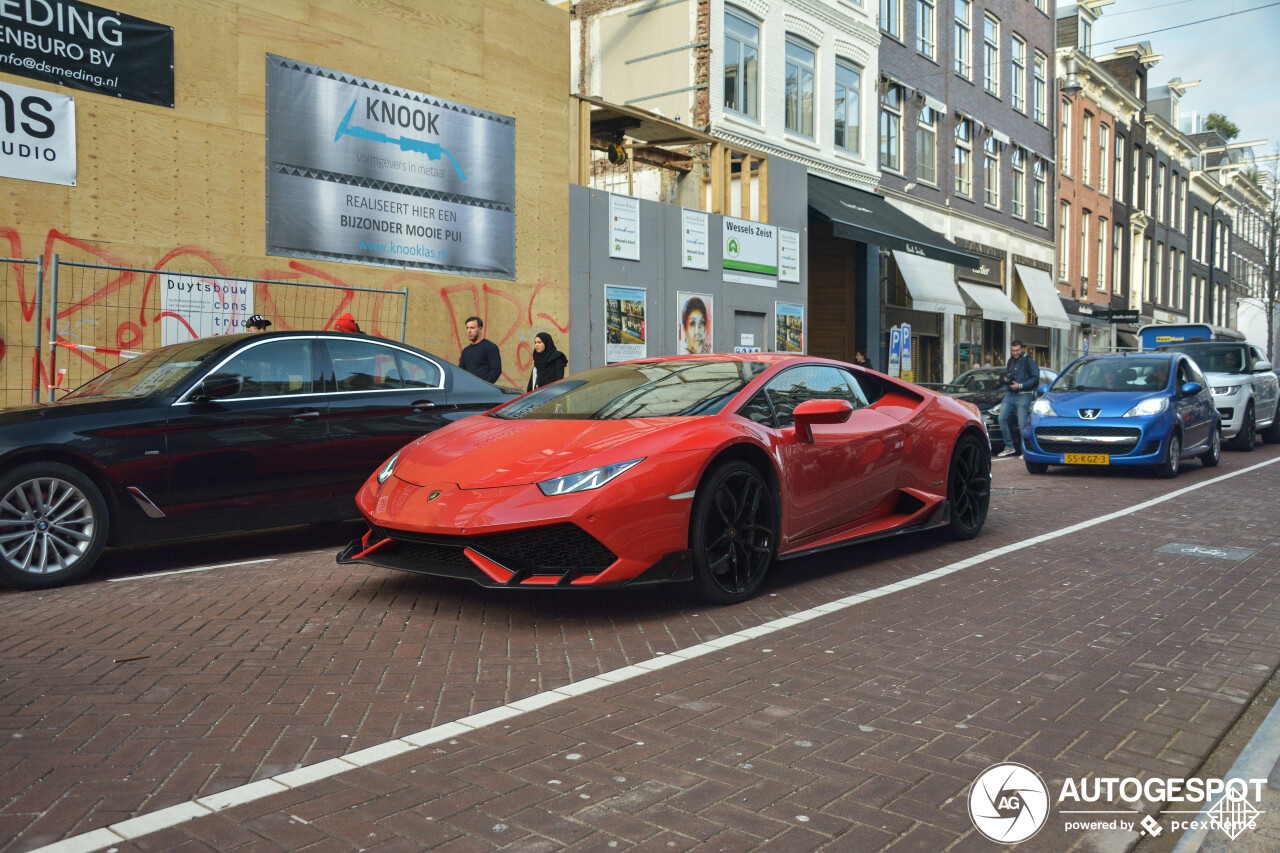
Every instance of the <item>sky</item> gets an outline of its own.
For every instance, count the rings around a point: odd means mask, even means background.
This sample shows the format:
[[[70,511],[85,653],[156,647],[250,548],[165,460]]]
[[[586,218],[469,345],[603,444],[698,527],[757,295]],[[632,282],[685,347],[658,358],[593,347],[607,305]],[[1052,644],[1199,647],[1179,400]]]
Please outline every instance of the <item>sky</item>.
[[[1183,118],[1196,111],[1204,118],[1211,112],[1222,113],[1241,128],[1236,142],[1266,140],[1266,144],[1254,149],[1257,155],[1272,154],[1280,140],[1280,0],[1119,0],[1103,8],[1094,32],[1094,57],[1102,56],[1123,45],[1147,40],[1154,52],[1163,56],[1151,72],[1147,83],[1152,88],[1166,84],[1171,78],[1202,81],[1179,101]]]

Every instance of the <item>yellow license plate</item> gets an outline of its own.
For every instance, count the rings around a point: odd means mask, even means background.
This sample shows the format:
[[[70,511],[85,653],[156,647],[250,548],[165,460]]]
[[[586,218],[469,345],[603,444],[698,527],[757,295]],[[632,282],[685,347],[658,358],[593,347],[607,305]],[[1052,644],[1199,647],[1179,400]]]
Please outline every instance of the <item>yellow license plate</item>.
[[[1092,465],[1109,465],[1109,454],[1078,454],[1068,453],[1064,455],[1064,463],[1069,464]]]

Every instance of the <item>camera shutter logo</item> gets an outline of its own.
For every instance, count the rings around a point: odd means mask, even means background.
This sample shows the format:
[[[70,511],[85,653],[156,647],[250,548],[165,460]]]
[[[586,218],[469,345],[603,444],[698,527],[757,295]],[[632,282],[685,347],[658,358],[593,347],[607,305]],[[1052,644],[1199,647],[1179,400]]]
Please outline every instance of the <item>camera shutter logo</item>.
[[[1013,763],[1000,763],[982,772],[972,785],[969,796],[969,812],[974,825],[983,836],[998,843],[1013,844],[1032,838],[1047,821],[1050,803],[1047,786],[1037,773],[1024,765]]]

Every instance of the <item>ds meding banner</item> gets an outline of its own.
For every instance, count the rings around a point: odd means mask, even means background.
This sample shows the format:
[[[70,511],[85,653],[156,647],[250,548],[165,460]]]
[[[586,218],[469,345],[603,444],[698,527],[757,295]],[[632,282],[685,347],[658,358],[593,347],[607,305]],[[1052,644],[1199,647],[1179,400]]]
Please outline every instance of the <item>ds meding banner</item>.
[[[329,69],[267,54],[267,250],[268,254],[414,268],[513,279],[515,275],[515,119]]]
[[[89,91],[172,108],[174,104],[174,47],[172,27],[73,0],[0,0],[0,71]]]

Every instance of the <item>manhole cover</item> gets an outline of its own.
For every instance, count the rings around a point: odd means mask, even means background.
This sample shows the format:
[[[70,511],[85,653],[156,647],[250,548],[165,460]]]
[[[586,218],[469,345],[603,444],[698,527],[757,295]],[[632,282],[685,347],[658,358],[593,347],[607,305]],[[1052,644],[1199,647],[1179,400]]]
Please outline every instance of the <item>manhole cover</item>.
[[[1209,546],[1181,543],[1170,543],[1157,549],[1157,553],[1164,553],[1198,557],[1221,559],[1236,561],[1242,561],[1255,554],[1256,550],[1228,547]]]

